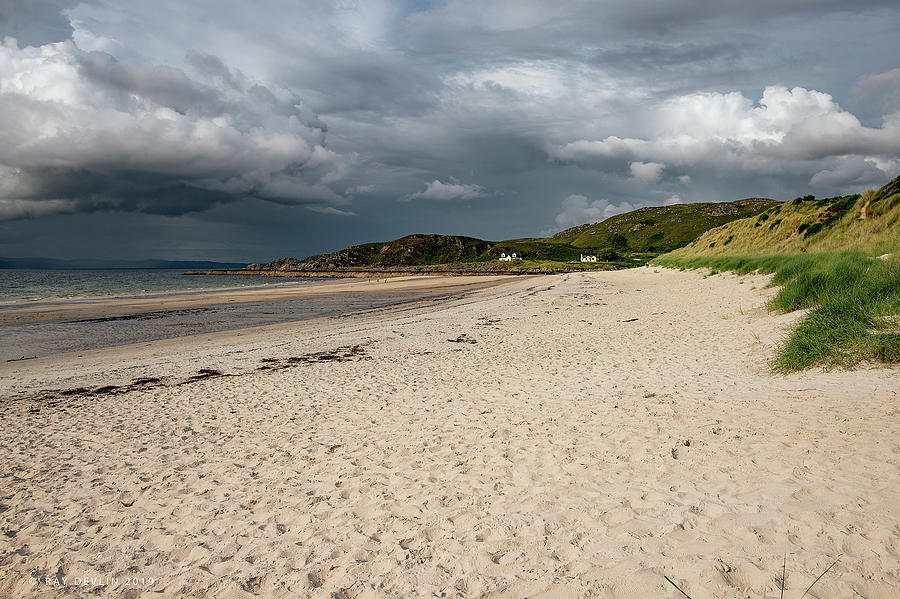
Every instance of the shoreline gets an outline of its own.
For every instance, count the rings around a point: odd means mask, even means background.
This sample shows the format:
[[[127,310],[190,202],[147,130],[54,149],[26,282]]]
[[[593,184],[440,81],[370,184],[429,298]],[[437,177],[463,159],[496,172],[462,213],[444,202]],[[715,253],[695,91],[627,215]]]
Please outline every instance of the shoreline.
[[[43,320],[60,320],[106,316],[118,316],[147,311],[196,307],[225,302],[247,302],[303,298],[308,296],[373,291],[376,285],[368,281],[341,281],[325,278],[320,281],[305,281],[296,285],[262,285],[250,287],[236,287],[206,290],[196,290],[116,297],[98,297],[57,301],[53,300],[34,302],[27,304],[0,304],[0,326]],[[434,275],[424,276],[397,275],[377,288],[384,290],[458,289],[463,289],[471,285],[498,284],[504,281],[506,277],[492,276],[463,277]]]
[[[531,277],[516,279],[501,278],[496,284],[471,287],[442,297],[425,297],[398,304],[302,320],[297,320],[106,347],[67,352],[0,363],[0,406],[6,401],[33,398],[56,394],[79,396],[86,394],[74,390],[93,390],[111,386],[124,388],[142,379],[162,379],[175,385],[189,381],[200,370],[220,370],[232,376],[253,373],[269,359],[282,360],[295,356],[285,355],[285,339],[296,337],[303,348],[301,354],[332,351],[336,349],[323,340],[343,337],[348,330],[355,334],[360,331],[378,329],[396,319],[421,318],[436,310],[457,309],[491,299],[503,298],[511,294],[529,293],[551,283],[552,277]]]
[[[890,598],[900,582],[899,422],[896,415],[898,369],[814,370],[774,377],[766,366],[799,314],[768,314],[768,277],[642,269],[519,279],[434,302],[348,315],[57,356],[8,365],[0,384],[5,427],[0,432],[0,478],[6,487],[0,537],[0,597],[37,597],[28,576],[153,577],[153,596],[272,597],[492,596],[497,597],[675,597],[666,575],[692,596],[771,596],[777,594],[783,555],[789,563],[786,595],[797,596],[839,555],[843,558],[815,587],[820,596]],[[90,391],[34,397],[34,389],[71,389],[89,384]],[[117,596],[121,588],[93,588],[100,596]]]
[[[404,278],[306,282],[293,285],[263,286],[125,298],[106,298],[88,301],[40,304],[0,310],[0,361],[10,363],[49,355],[155,341],[163,339],[215,333],[281,323],[297,322],[326,317],[341,317],[351,313],[424,302],[437,302],[509,282],[507,277],[405,277]]]

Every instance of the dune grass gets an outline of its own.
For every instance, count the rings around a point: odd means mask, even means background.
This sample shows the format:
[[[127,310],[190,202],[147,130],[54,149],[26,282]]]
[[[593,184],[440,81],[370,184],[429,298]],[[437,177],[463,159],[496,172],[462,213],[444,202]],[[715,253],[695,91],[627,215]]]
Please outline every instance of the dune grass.
[[[770,309],[786,312],[802,309],[810,310],[782,346],[772,366],[778,372],[798,371],[817,365],[828,367],[849,367],[863,360],[900,364],[900,260],[895,256],[885,261],[857,250],[829,253],[761,256],[703,256],[688,258],[666,255],[653,260],[655,264],[683,269],[703,267],[742,274],[757,272],[774,274],[771,284],[783,286],[777,296],[770,301]]]

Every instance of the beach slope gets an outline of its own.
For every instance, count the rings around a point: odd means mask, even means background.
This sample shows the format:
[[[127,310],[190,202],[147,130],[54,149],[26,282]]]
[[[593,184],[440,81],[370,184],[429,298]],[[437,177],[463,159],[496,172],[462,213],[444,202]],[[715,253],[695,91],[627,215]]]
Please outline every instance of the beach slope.
[[[842,559],[809,593],[814,597],[896,598],[900,581],[900,426],[898,369],[819,370],[775,377],[767,365],[799,314],[768,314],[766,278],[642,269],[517,279],[452,300],[302,323],[284,324],[6,364],[0,387],[3,424],[0,440],[0,597],[101,596],[170,597],[677,597],[665,575],[696,599],[778,596],[784,556],[788,562],[785,597],[796,598],[841,554]]]

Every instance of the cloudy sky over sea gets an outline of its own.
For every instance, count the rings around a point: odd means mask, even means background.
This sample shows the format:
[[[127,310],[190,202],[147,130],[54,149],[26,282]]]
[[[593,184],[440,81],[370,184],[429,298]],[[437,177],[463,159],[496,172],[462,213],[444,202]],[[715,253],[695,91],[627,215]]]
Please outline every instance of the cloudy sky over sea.
[[[783,200],[811,193],[821,197],[879,186],[900,173],[900,4],[895,0],[690,0],[422,1],[222,0],[0,0],[0,256],[155,258],[259,261],[285,255],[300,257],[365,241],[386,240],[413,232],[462,234],[491,239],[541,235],[643,206],[764,196]]]

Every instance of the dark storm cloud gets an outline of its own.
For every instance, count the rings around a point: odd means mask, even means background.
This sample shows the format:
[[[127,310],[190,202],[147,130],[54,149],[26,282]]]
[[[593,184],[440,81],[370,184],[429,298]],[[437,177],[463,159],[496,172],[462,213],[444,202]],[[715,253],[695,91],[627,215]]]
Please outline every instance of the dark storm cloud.
[[[740,0],[722,0],[715,2],[704,0],[690,0],[675,2],[659,0],[638,3],[614,1],[579,4],[584,9],[580,21],[602,20],[612,28],[632,34],[663,37],[676,36],[682,30],[706,29],[711,25],[733,24],[746,27],[787,17],[794,17],[812,19],[831,13],[854,13],[887,7],[895,9],[895,3],[890,0],[794,0],[787,2],[780,0],[760,0],[751,3]]]
[[[348,49],[339,55],[314,53],[304,61],[304,65],[294,65],[285,74],[286,81],[299,88],[307,88],[306,97],[321,114],[359,113],[359,118],[372,119],[390,118],[399,115],[422,115],[437,106],[442,82],[433,72],[413,64],[401,62],[394,57],[387,57],[364,51]]]
[[[340,203],[342,199],[327,184],[340,178],[346,166],[342,157],[325,148],[325,133],[315,116],[304,111],[295,95],[256,84],[242,86],[240,74],[218,68],[215,57],[193,56],[214,80],[228,82],[228,87],[195,80],[178,68],[143,64],[123,64],[104,52],[83,52],[71,42],[21,49],[11,40],[1,47],[0,131],[5,143],[0,149],[0,218],[7,219],[42,215],[51,212],[107,209],[166,214],[193,212],[240,197],[255,197],[276,202],[297,204]]]
[[[592,61],[599,65],[630,73],[635,71],[646,72],[654,72],[665,71],[678,66],[688,64],[697,65],[698,68],[707,68],[712,65],[728,64],[732,66],[741,59],[751,45],[747,43],[741,44],[734,41],[724,42],[684,43],[679,44],[659,42],[630,43],[599,49],[592,55]]]
[[[654,0],[639,2],[616,0],[561,0],[551,3],[528,0],[512,3],[464,0],[451,2],[438,9],[413,15],[407,20],[407,30],[417,49],[445,51],[449,48],[473,48],[477,51],[511,49],[531,49],[564,48],[577,49],[601,46],[611,41],[648,39],[657,40],[694,41],[719,35],[726,29],[757,33],[757,26],[790,18],[810,20],[833,14],[857,14],[886,8],[897,9],[894,0],[798,0],[790,2],[767,0],[749,3],[742,0],[711,2],[707,0]],[[683,35],[700,31],[704,35],[699,37]]]
[[[23,199],[32,201],[19,205],[18,213],[11,210],[6,218],[29,217],[56,212],[134,211],[150,214],[173,216],[206,210],[214,204],[235,201],[235,195],[208,189],[172,178],[136,171],[103,172],[98,170],[41,168],[31,169],[29,175],[39,184],[33,190],[31,196]]]

